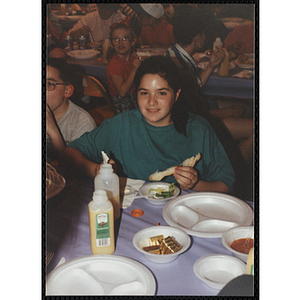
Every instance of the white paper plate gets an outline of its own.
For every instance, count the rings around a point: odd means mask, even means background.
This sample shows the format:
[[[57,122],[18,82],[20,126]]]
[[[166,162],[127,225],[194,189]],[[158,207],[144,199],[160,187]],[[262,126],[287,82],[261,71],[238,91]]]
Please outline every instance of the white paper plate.
[[[246,273],[246,264],[237,258],[227,255],[207,255],[197,260],[194,265],[193,268],[195,275],[209,286],[215,289],[222,289],[228,282],[237,277]]]
[[[138,49],[138,51],[136,53],[137,56],[140,57],[146,57],[155,56],[164,55],[167,50],[168,49],[162,48],[141,48],[143,49]]]
[[[73,58],[78,59],[87,59],[92,58],[98,55],[101,52],[91,49],[87,49],[85,50],[75,50],[67,52],[67,54]]]
[[[125,257],[113,255],[91,255],[69,261],[54,269],[46,278],[46,295],[155,295],[156,289],[156,283],[153,275],[145,266],[134,260]]]
[[[206,68],[209,63],[209,61],[205,61],[207,62],[201,62],[197,64],[197,67],[203,70]],[[229,65],[229,70],[233,69],[237,66],[232,62],[230,62]],[[217,68],[213,71],[216,72],[218,71],[218,68]]]
[[[47,200],[53,197],[61,192],[64,188],[66,184],[66,181],[62,175],[58,174],[57,177],[54,178],[55,181],[54,181],[50,184],[48,188],[46,188],[46,198]]]
[[[254,64],[240,64],[236,62],[237,63],[235,63],[238,68],[245,69],[254,69]]]
[[[163,209],[163,216],[166,222],[170,225],[181,229],[194,236],[208,238],[220,238],[224,232],[233,227],[244,225],[252,225],[253,217],[253,210],[247,203],[235,197],[221,193],[196,192],[194,193],[184,194],[168,202]]]
[[[139,194],[142,196],[149,196],[154,195],[157,193],[155,191],[151,191],[149,192],[150,189],[155,189],[160,187],[165,189],[167,192],[169,189],[170,183],[162,182],[152,182],[142,186],[139,190]],[[168,198],[155,199],[151,199],[147,198],[147,201],[152,204],[155,205],[163,205],[172,199],[173,199],[179,195],[180,191],[180,190],[176,185],[175,191],[173,196]]]
[[[238,60],[235,60],[235,64],[238,68],[245,69],[254,69],[254,62],[250,64],[242,64],[238,63]],[[252,53],[244,53],[244,55],[246,55],[249,59],[253,59],[254,60],[254,54]]]

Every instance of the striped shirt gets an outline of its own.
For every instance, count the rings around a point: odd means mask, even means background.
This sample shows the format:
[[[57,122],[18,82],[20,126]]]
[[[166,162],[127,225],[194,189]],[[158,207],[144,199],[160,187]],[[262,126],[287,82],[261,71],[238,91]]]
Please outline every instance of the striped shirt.
[[[186,69],[190,70],[194,75],[200,88],[202,88],[202,84],[199,71],[196,64],[195,59],[188,54],[180,45],[176,43],[176,44],[171,47],[166,51],[165,56],[171,58],[176,58],[180,63],[183,68]]]

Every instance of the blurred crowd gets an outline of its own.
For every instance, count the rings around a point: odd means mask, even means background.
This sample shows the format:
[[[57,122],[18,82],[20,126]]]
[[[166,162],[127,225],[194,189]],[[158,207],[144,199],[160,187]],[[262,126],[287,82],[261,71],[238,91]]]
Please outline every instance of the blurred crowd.
[[[80,73],[75,67],[67,63],[66,41],[71,38],[74,42],[83,36],[87,49],[94,44],[102,46],[105,41],[109,41],[109,49],[106,74],[108,92],[118,113],[138,108],[138,104],[134,79],[141,64],[141,59],[137,54],[138,49],[149,49],[156,48],[165,49],[165,57],[174,61],[182,75],[182,87],[189,98],[193,99],[195,112],[209,120],[217,134],[222,126],[229,132],[229,137],[234,141],[245,164],[251,166],[253,154],[253,120],[244,117],[245,111],[243,107],[236,105],[220,108],[216,102],[206,100],[202,92],[205,85],[212,73],[224,60],[225,52],[229,53],[230,61],[246,53],[254,53],[254,6],[247,4],[133,4],[106,4],[47,4],[47,76],[47,153],[49,160],[55,161],[64,150],[68,144],[79,137],[84,133],[92,130],[97,127],[93,119],[80,105],[80,100],[76,99],[82,89]],[[60,16],[80,16],[75,23],[67,25],[60,21]],[[207,60],[207,66],[201,71],[196,65],[204,56]],[[214,47],[215,38],[220,38],[224,46]],[[219,137],[226,151],[226,142]]]

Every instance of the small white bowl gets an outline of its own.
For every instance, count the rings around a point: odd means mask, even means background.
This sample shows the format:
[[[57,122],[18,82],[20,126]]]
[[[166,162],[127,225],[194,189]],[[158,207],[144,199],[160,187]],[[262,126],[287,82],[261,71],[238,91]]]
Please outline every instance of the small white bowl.
[[[169,186],[172,184],[165,182],[152,182],[142,186],[139,190],[139,194],[142,196],[149,196],[153,195],[153,197],[156,193],[155,191],[151,191],[149,192],[150,189],[155,189],[160,187],[165,189],[167,191],[169,190]],[[179,195],[180,194],[180,190],[176,185],[174,194],[172,197],[166,198],[154,199],[156,198],[146,198],[146,200],[150,203],[154,205],[162,205],[166,204],[169,200],[173,199]]]
[[[134,235],[133,239],[133,243],[136,249],[145,255],[146,258],[153,262],[158,263],[166,263],[170,262],[174,260],[181,254],[186,251],[189,247],[191,242],[190,237],[183,231],[179,229],[173,227],[167,226],[153,226],[141,230]],[[142,248],[149,246],[149,241],[147,240],[151,237],[157,236],[162,234],[166,238],[169,236],[174,237],[176,240],[182,247],[180,250],[174,253],[161,255],[147,252]]]
[[[247,259],[248,255],[237,251],[230,247],[231,243],[235,240],[241,239],[244,238],[250,238],[254,239],[254,226],[239,226],[230,229],[223,233],[222,238],[222,242],[225,248],[226,248],[233,253],[233,255],[247,263]]]
[[[196,261],[193,267],[193,270],[196,276],[205,283],[212,288],[217,289],[222,289],[228,282],[237,277],[246,273],[246,267],[245,263],[238,259],[232,256],[218,254],[220,255],[208,255],[201,258]]]

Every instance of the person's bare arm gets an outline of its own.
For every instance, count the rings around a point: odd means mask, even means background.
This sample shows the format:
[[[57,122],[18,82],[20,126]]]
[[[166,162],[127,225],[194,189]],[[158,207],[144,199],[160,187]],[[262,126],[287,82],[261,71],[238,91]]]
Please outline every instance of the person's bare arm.
[[[225,51],[221,48],[220,47],[216,47],[217,49],[211,53],[210,58],[209,64],[207,66],[200,74],[202,85],[204,87],[208,80],[211,75],[215,69],[223,60],[225,55]]]
[[[100,165],[89,160],[78,150],[74,148],[70,147],[66,147],[66,148],[62,153],[60,157],[61,164],[63,164],[66,169],[70,172],[78,173],[86,176],[94,178],[97,174],[99,170],[100,166]]]
[[[60,41],[61,35],[58,29],[56,28],[55,27],[52,23],[48,17],[47,18],[47,25],[50,32],[53,38],[56,43]]]
[[[121,76],[117,75],[111,75],[111,77],[113,84],[115,87],[117,91],[119,96],[123,97],[127,95],[130,90],[132,86],[134,81],[134,77],[137,69],[141,63],[140,60],[136,59],[133,62],[131,71],[130,72],[128,77],[124,82],[124,80]]]

